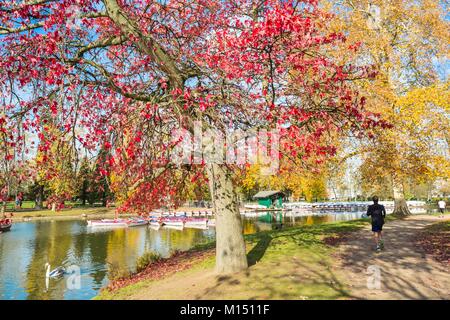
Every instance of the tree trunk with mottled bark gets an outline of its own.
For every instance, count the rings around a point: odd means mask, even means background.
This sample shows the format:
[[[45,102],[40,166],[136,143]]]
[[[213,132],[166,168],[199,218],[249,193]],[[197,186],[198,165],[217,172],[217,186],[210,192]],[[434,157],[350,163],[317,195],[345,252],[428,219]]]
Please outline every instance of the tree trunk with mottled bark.
[[[37,194],[35,200],[35,209],[40,210],[43,208],[43,201],[44,193],[43,195],[44,188],[41,184],[40,186],[39,184]]]
[[[405,198],[404,193],[404,189],[402,181],[397,177],[393,176],[392,180],[392,184],[394,200],[394,208],[393,215],[404,217],[405,216],[411,215],[411,213],[408,208]]]
[[[228,274],[238,272],[244,270],[248,267],[245,244],[243,234],[242,223],[238,206],[237,195],[234,188],[232,180],[232,172],[226,165],[212,164],[208,164],[208,174],[213,208],[216,218],[216,271],[221,274]]]

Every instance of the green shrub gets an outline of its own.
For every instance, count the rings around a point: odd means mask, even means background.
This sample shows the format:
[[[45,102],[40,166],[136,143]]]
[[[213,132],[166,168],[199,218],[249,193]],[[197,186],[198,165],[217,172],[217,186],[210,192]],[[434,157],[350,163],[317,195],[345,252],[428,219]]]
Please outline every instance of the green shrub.
[[[137,257],[136,264],[136,272],[140,272],[146,269],[149,265],[162,259],[161,255],[157,253],[153,252],[144,252],[144,254],[138,258]]]
[[[108,263],[108,279],[111,281],[113,281],[130,277],[131,276],[131,272],[127,269],[122,267],[116,263]]]

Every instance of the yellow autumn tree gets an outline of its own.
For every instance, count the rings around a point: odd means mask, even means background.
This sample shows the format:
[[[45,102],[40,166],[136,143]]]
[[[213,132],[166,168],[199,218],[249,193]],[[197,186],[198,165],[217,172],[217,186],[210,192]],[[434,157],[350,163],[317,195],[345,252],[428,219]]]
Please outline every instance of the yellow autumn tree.
[[[327,173],[323,165],[321,170],[317,169],[312,170],[290,163],[288,164],[283,164],[278,174],[274,175],[263,175],[259,164],[254,164],[248,167],[242,175],[241,180],[241,192],[245,194],[249,197],[260,190],[279,190],[288,192],[294,201],[304,198],[307,202],[327,198]]]
[[[449,38],[448,27],[443,4],[437,1],[426,0],[413,2],[404,0],[383,1],[379,0],[344,0],[338,3],[331,1],[323,1],[324,5],[332,6],[337,15],[333,28],[346,34],[350,43],[360,41],[362,48],[361,61],[373,64],[379,72],[374,80],[358,82],[361,93],[367,97],[367,108],[382,115],[393,126],[378,131],[374,140],[362,141],[357,152],[364,162],[362,170],[368,173],[365,177],[369,179],[389,178],[395,203],[394,213],[400,215],[410,214],[405,201],[404,183],[406,178],[413,177],[421,180],[440,177],[445,174],[445,169],[448,164],[448,139],[443,133],[448,126],[448,84],[440,81],[436,63],[447,59]],[[437,123],[442,130],[436,130]],[[438,150],[447,154],[438,154]]]
[[[43,130],[46,138],[39,143],[45,144],[45,148],[41,146],[36,156],[37,182],[42,185],[51,193],[47,200],[52,206],[52,209],[55,210],[57,205],[64,201],[69,199],[75,195],[77,191],[76,173],[74,167],[74,163],[75,155],[74,150],[71,144],[65,137],[63,132],[54,125],[50,123],[43,126]]]

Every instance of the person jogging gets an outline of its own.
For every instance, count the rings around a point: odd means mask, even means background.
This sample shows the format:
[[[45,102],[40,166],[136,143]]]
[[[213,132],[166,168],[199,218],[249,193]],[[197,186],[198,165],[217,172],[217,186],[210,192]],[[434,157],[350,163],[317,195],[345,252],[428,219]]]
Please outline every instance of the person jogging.
[[[439,217],[441,218],[445,217],[444,216],[446,205],[446,203],[442,198],[438,203],[440,215]]]
[[[382,228],[384,224],[384,220],[386,215],[385,206],[378,204],[379,199],[375,195],[372,199],[375,204],[368,206],[367,216],[370,216],[372,221],[372,231],[374,234],[374,238],[376,245],[376,250],[378,251],[384,248],[384,244],[382,238]]]

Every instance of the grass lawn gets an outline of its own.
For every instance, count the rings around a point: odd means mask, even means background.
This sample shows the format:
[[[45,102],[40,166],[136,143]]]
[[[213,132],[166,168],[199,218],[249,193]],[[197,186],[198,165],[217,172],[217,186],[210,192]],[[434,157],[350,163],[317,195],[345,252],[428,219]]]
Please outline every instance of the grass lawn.
[[[230,276],[217,276],[214,272],[214,257],[207,258],[197,263],[191,268],[171,274],[161,279],[145,279],[111,292],[104,289],[96,299],[345,299],[351,297],[346,287],[340,282],[340,270],[334,269],[332,254],[335,250],[334,246],[325,244],[324,238],[330,238],[337,239],[351,232],[358,230],[368,223],[367,219],[308,226],[294,227],[277,231],[268,231],[246,236],[249,267],[247,271]]]
[[[22,210],[33,210],[35,207],[35,201],[26,200],[28,201],[22,201]],[[65,201],[65,205],[69,207],[80,207],[82,208],[87,207],[91,207],[88,205],[83,206],[81,202]],[[15,209],[15,202],[13,201],[8,201],[6,205],[6,210],[9,211],[14,211]],[[95,203],[94,206],[96,206],[96,207],[101,205],[101,203]]]
[[[34,201],[23,201],[22,206],[23,209],[34,209],[35,203]],[[13,202],[7,202],[6,206],[6,210],[9,211],[13,211],[15,208],[15,203]]]
[[[18,220],[25,218],[33,218],[72,217],[78,217],[84,214],[88,216],[97,215],[105,215],[112,216],[115,212],[115,207],[111,208],[101,207],[99,203],[94,205],[94,207],[87,205],[83,206],[80,202],[74,202],[66,201],[64,205],[68,208],[55,212],[48,209],[36,210],[34,201],[23,201],[21,209],[15,209],[15,203],[10,201],[6,206],[6,212],[14,215],[13,219]],[[205,208],[185,207],[177,208],[177,211],[188,211],[205,210]]]

